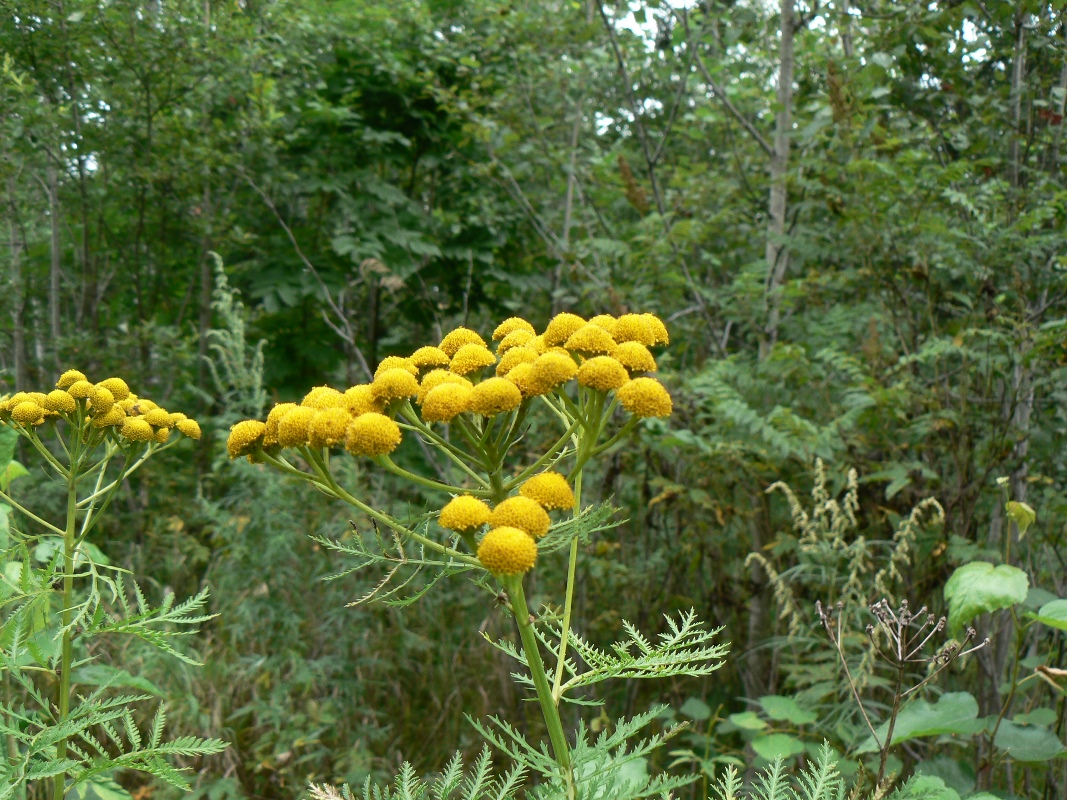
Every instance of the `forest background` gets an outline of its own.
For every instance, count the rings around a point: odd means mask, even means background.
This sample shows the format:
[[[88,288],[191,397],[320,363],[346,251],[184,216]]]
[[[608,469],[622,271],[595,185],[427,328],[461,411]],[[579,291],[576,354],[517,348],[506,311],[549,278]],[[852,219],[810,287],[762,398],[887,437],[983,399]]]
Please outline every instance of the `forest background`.
[[[730,759],[760,764],[750,735],[778,717],[751,713],[760,697],[789,695],[820,718],[799,717],[802,743],[841,742],[852,701],[813,610],[794,623],[779,614],[781,579],[803,559],[785,498],[765,491],[778,479],[806,494],[817,457],[834,495],[859,471],[856,535],[895,554],[894,533],[916,503],[934,497],[943,509],[910,533],[894,592],[941,612],[943,584],[957,566],[978,559],[1015,564],[1047,598],[1067,594],[1067,321],[1067,194],[1061,158],[1067,79],[1067,21],[1054,3],[985,1],[940,3],[705,0],[701,4],[374,0],[277,2],[5,0],[0,28],[0,192],[3,198],[0,393],[46,384],[65,368],[126,376],[138,392],[199,417],[206,437],[174,448],[129,480],[105,530],[104,556],[145,576],[150,591],[190,595],[209,585],[216,617],[188,645],[205,667],[171,663],[134,644],[105,656],[169,698],[173,727],[230,741],[229,750],[198,765],[199,797],[295,797],[309,780],[342,781],[391,774],[403,757],[428,771],[480,745],[461,713],[524,712],[505,663],[476,632],[501,626],[485,598],[444,583],[412,608],[345,607],[368,587],[352,578],[321,582],[344,565],[308,536],[341,534],[346,513],[259,467],[225,458],[228,425],[319,385],[362,382],[384,356],[407,353],[460,323],[488,332],[492,321],[517,313],[542,326],[553,313],[658,312],[672,332],[659,372],[676,397],[673,418],[647,426],[588,483],[597,497],[615,502],[625,522],[588,545],[578,599],[594,641],[613,642],[624,618],[655,632],[661,610],[690,609],[723,628],[731,659],[712,679],[644,683],[603,698],[610,718],[665,703],[698,732],[675,753],[683,768],[714,772]],[[1015,638],[1012,617],[982,617],[993,643],[937,682],[974,693],[984,715],[998,713]],[[925,760],[963,792],[983,783],[981,757],[920,742],[900,753],[906,771]],[[382,505],[423,507],[426,498],[369,474],[362,489]],[[1039,786],[1008,770],[1001,790],[1054,798],[1067,784],[1056,766]],[[1024,642],[1042,666],[1064,668],[1063,632]],[[1038,519],[1027,532],[1004,513],[1006,499],[1030,504]],[[36,468],[18,490],[63,501]],[[1048,688],[1052,731],[1063,740],[1064,700]],[[871,574],[859,571],[868,602],[880,599]],[[157,790],[134,779],[125,787],[144,799]]]

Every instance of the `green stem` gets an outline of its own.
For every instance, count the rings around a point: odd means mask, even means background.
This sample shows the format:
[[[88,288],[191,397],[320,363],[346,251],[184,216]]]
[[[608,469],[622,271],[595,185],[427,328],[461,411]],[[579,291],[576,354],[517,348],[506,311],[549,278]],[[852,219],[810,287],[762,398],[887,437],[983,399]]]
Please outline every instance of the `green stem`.
[[[509,481],[504,487],[506,491],[510,491],[523,482],[532,474],[539,470],[558,455],[561,448],[563,448],[581,423],[576,420],[568,429],[540,458]]]
[[[62,632],[60,679],[58,694],[59,724],[65,722],[69,714],[71,687],[71,672],[73,661],[72,632],[71,628],[72,614],[77,502],[76,469],[72,463],[68,487],[67,512],[64,539],[64,569],[61,620]],[[62,773],[54,776],[53,793],[54,800],[63,800],[66,790],[66,774]],[[66,757],[67,741],[65,736],[57,742],[56,757],[60,762]]]
[[[64,531],[34,514],[17,502],[12,499],[8,494],[0,491],[0,499],[9,504],[18,511],[44,527],[61,536],[64,535]]]
[[[558,705],[563,693],[563,681],[566,655],[573,610],[573,601],[579,541],[579,536],[576,532],[570,546],[565,602],[559,653],[556,669],[552,694],[554,703]],[[579,469],[575,479],[575,516],[581,512],[582,473]]]
[[[428,488],[453,494],[466,492],[477,496],[488,496],[488,491],[479,489],[465,489],[425,478],[409,471],[399,466],[386,454],[373,459],[390,472],[409,481]]]

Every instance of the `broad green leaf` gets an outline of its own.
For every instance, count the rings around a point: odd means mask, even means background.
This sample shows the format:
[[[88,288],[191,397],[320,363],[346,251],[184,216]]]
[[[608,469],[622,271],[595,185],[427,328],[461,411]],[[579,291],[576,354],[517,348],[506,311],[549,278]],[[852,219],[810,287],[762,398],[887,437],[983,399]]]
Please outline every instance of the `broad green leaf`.
[[[797,725],[809,724],[817,719],[817,713],[801,708],[793,698],[783,696],[771,695],[760,697],[759,702],[767,716],[774,720],[790,722]]]
[[[754,750],[761,757],[771,761],[779,757],[787,758],[805,751],[805,745],[798,738],[782,733],[772,733],[756,737],[751,743]]]
[[[911,739],[946,734],[970,736],[984,728],[984,720],[978,720],[978,705],[974,697],[967,692],[945,693],[933,704],[921,699],[905,705],[900,711],[894,728],[892,744],[897,744]],[[873,737],[868,737],[857,753],[876,752],[879,748]],[[884,741],[889,725],[884,723],[876,729],[879,742]]]
[[[680,709],[680,713],[685,716],[697,721],[703,721],[709,719],[711,715],[711,708],[704,702],[698,698],[690,697],[685,702]]]
[[[732,724],[741,729],[754,731],[763,730],[768,726],[767,722],[760,718],[755,712],[748,711],[729,715],[728,719]]]
[[[1033,762],[1046,761],[1066,753],[1067,749],[1056,735],[1046,728],[1030,725],[1020,725],[1010,720],[1002,720],[994,740],[994,745],[1018,761]]]
[[[946,786],[958,792],[962,797],[966,797],[973,792],[976,784],[976,779],[972,765],[964,760],[960,760],[946,755],[942,755],[919,762],[915,767],[915,774],[919,774],[937,777],[943,780]]]
[[[0,468],[0,491],[6,491],[12,482],[17,478],[29,475],[29,471],[19,462],[15,460],[11,460],[2,468]]]
[[[1067,600],[1061,599],[1057,599],[1042,606],[1038,611],[1035,617],[1036,620],[1047,626],[1063,630],[1067,630]]]
[[[12,428],[5,425],[0,425],[0,470],[4,469],[13,458],[17,442],[19,437],[17,432]]]
[[[1016,501],[1008,501],[1005,506],[1008,517],[1015,522],[1018,528],[1020,540],[1024,537],[1028,529],[1036,521],[1036,513],[1030,506],[1025,503]]]
[[[132,796],[123,788],[112,780],[104,777],[95,777],[70,788],[66,796],[72,800],[132,800]]]
[[[1057,712],[1053,708],[1041,707],[1030,712],[1018,714],[1013,717],[1013,721],[1017,724],[1039,726],[1047,728],[1053,726],[1058,718]]]
[[[956,636],[980,614],[1007,608],[1025,601],[1030,583],[1025,572],[1010,565],[995,566],[987,562],[974,562],[956,569],[944,587],[944,596],[950,605],[948,617],[950,634]]]

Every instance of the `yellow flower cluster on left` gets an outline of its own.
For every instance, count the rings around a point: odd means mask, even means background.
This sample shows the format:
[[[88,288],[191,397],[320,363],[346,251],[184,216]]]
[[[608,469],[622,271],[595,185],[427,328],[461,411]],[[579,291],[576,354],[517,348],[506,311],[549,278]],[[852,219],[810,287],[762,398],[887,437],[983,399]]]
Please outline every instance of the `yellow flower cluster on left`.
[[[0,422],[29,432],[49,421],[63,420],[74,426],[96,431],[101,435],[110,435],[118,441],[128,443],[167,443],[173,428],[189,439],[201,438],[200,424],[181,413],[167,411],[151,401],[133,394],[125,380],[112,376],[96,383],[91,382],[83,372],[72,369],[64,372],[57,381],[54,389],[48,392],[18,392],[0,402]]]

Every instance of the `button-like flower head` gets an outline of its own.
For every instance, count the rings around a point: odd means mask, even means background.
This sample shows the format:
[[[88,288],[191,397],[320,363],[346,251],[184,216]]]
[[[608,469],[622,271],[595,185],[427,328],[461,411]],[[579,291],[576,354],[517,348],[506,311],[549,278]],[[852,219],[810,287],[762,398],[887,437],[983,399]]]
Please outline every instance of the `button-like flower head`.
[[[617,391],[617,397],[624,408],[636,417],[668,417],[672,411],[672,400],[666,389],[656,379],[645,377],[632,379]]]
[[[503,575],[520,575],[530,570],[536,563],[537,551],[536,542],[522,530],[511,527],[500,527],[489,530],[478,547],[478,558],[485,568],[494,574]]]
[[[481,500],[469,495],[460,495],[449,501],[442,509],[439,516],[439,524],[444,528],[458,532],[468,532],[480,528],[489,521],[491,512],[489,506]]]
[[[495,363],[496,359],[490,350],[483,345],[473,344],[462,345],[453,356],[450,365],[450,371],[456,374],[464,376],[478,371]]]
[[[639,373],[656,371],[657,366],[654,358],[645,345],[635,341],[629,341],[619,345],[611,352],[611,356],[622,364],[632,376]]]
[[[629,375],[624,366],[612,357],[608,356],[597,356],[586,361],[578,368],[577,377],[579,384],[603,392],[617,389],[626,383],[629,379]]]
[[[585,325],[586,321],[575,314],[564,312],[555,316],[549,323],[543,335],[543,339],[546,345],[551,346],[562,345],[574,333]]]
[[[377,375],[371,385],[371,393],[374,398],[380,401],[385,402],[396,399],[416,396],[419,388],[418,380],[412,373],[402,368],[391,368]]]
[[[425,422],[449,422],[457,416],[470,408],[472,393],[472,388],[466,385],[448,382],[440,384],[429,391],[422,402],[422,416]]]
[[[535,501],[547,509],[572,509],[575,504],[575,496],[565,477],[559,473],[552,471],[547,471],[529,478],[520,488],[520,495]]]
[[[508,526],[521,529],[531,536],[536,537],[544,536],[547,532],[551,523],[548,513],[538,502],[522,495],[506,499],[495,507],[490,518],[490,523],[493,527]]]
[[[352,420],[347,430],[344,448],[354,455],[375,456],[390,454],[399,445],[402,437],[400,429],[396,422],[384,415],[370,411]]]
[[[245,420],[234,424],[231,428],[227,443],[227,450],[231,459],[249,454],[262,444],[266,425],[258,420]],[[149,422],[146,414],[144,421]]]
[[[522,401],[521,391],[513,383],[498,377],[493,377],[481,382],[473,387],[470,396],[470,411],[481,416],[490,416],[509,411],[519,406]]]
[[[445,335],[438,347],[452,359],[463,345],[476,344],[485,348],[486,344],[483,338],[476,332],[470,329],[463,327],[459,327]]]
[[[492,337],[494,341],[504,340],[508,336],[517,331],[522,331],[526,332],[532,337],[535,333],[534,326],[526,320],[519,317],[510,317],[499,324],[495,329]]]

